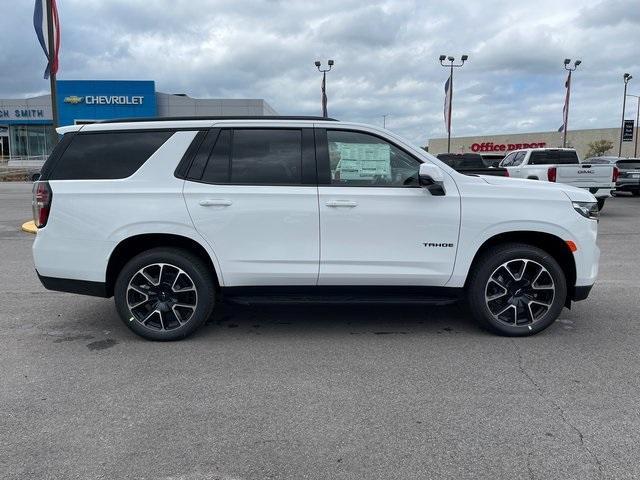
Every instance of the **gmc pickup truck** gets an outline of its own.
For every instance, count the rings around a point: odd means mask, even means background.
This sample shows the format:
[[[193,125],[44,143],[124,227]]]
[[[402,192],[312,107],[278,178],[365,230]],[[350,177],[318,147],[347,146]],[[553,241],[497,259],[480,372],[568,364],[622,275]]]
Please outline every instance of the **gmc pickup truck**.
[[[599,210],[603,208],[606,199],[611,196],[611,191],[616,188],[616,183],[619,172],[616,166],[603,164],[581,163],[575,150],[563,148],[537,148],[531,149],[516,150],[508,154],[499,165],[507,169],[510,177],[561,183],[587,190],[597,198]]]

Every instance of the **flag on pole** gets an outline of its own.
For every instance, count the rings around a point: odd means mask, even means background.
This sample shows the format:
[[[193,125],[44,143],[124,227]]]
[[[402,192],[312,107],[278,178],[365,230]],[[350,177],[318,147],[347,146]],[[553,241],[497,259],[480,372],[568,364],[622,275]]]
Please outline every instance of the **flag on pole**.
[[[562,132],[565,130],[567,123],[568,108],[571,76],[571,72],[569,72],[565,85],[566,90],[565,99],[563,110],[563,123],[558,130],[558,132]]]
[[[58,58],[60,43],[60,34],[59,21],[56,3],[56,0],[50,0],[51,12],[47,12],[47,0],[36,0],[35,4],[33,21],[35,30],[40,44],[44,52],[48,62],[44,74],[44,78],[48,79],[51,74],[55,75],[58,70]],[[53,30],[53,38],[49,39],[48,28],[48,23],[49,15],[51,15]]]
[[[444,117],[445,125],[447,133],[449,133],[451,128],[451,119],[449,115],[451,103],[451,93],[452,95],[451,86],[451,78],[448,78],[445,84],[445,90],[444,113]]]
[[[327,117],[328,116],[327,109],[327,105],[326,84],[326,77],[323,73],[322,85],[321,83],[322,97],[322,113],[323,117]]]

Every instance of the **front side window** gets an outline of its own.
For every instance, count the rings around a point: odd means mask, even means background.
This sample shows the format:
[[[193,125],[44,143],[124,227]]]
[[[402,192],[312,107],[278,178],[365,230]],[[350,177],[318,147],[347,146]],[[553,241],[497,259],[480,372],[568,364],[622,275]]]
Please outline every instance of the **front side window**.
[[[334,185],[357,186],[374,186],[397,187],[418,186],[419,161],[393,145],[375,136],[363,133],[346,131],[334,131],[328,130],[327,134],[330,168],[330,183]]]
[[[509,154],[502,160],[503,161],[499,164],[503,167],[506,167],[514,165],[513,164],[514,159],[516,155],[516,152],[514,152]]]
[[[526,155],[526,152],[517,152],[512,162],[512,166],[520,166],[523,161]]]

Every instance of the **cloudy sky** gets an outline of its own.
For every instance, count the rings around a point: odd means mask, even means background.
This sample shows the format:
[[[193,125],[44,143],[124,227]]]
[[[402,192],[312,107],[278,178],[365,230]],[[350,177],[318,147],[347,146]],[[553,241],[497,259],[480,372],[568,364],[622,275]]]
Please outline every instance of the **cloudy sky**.
[[[59,79],[155,79],[157,91],[213,98],[264,98],[281,114],[320,114],[320,76],[313,63],[315,59],[335,59],[335,67],[328,77],[329,114],[343,120],[382,124],[382,114],[387,114],[387,127],[422,145],[430,138],[444,136],[443,87],[448,72],[436,60],[440,54],[471,57],[465,67],[456,71],[453,125],[453,135],[467,135],[556,130],[562,122],[565,74],[562,63],[565,57],[583,60],[573,80],[570,128],[616,127],[620,122],[623,72],[629,71],[638,78],[631,81],[629,93],[640,94],[640,0],[556,0],[378,1],[324,0],[320,1],[238,0],[58,0],[62,31]],[[0,0],[5,7],[0,18],[0,98],[18,98],[47,92],[49,83],[41,78],[45,63],[32,26],[33,0]]]

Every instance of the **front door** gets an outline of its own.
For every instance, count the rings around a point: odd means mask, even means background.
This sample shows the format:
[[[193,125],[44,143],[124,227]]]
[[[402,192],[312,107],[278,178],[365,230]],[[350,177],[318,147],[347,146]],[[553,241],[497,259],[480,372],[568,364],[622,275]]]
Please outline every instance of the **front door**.
[[[210,130],[193,162],[184,185],[184,197],[195,227],[211,246],[220,266],[224,286],[285,285],[316,285],[319,266],[319,219],[313,137],[312,129],[229,128]]]
[[[433,196],[418,184],[418,172],[421,161],[404,150],[373,134],[344,130],[317,129],[316,142],[318,146],[319,178],[320,235],[321,241],[319,285],[403,285],[442,286],[447,282],[453,270],[456,253],[460,218],[460,200],[458,191],[452,179],[445,173],[446,196]]]

